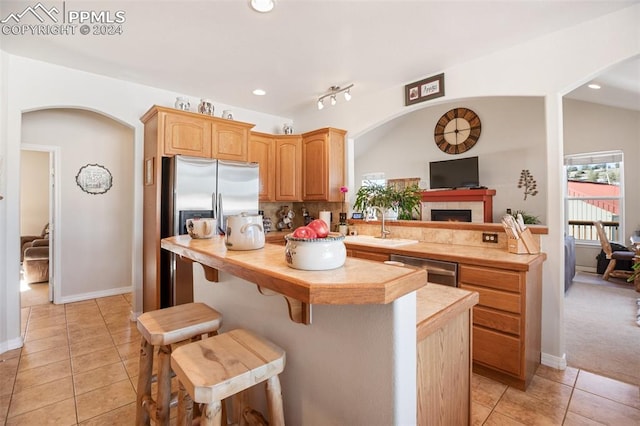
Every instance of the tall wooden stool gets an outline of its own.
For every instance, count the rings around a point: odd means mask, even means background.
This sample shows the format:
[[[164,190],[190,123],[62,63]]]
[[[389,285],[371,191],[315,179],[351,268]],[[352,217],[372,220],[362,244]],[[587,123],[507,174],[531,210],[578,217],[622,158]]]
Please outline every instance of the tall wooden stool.
[[[211,336],[216,334],[221,325],[223,315],[203,303],[188,303],[141,314],[137,321],[137,327],[142,336],[141,340],[140,359],[137,392],[136,425],[141,426],[150,424],[150,416],[157,425],[169,425],[169,416],[171,397],[171,344],[200,338],[204,334]],[[151,394],[151,389],[154,348],[158,346],[157,393],[155,401]]]
[[[200,425],[213,426],[226,425],[226,418],[223,424],[222,400],[239,394],[257,384],[266,381],[266,391],[270,426],[284,426],[284,418],[279,374],[283,371],[285,363],[285,351],[269,341],[249,331],[242,329],[236,329],[204,340],[181,346],[171,354],[171,365],[180,383],[178,402],[178,425],[191,425],[193,418],[193,402],[204,404],[200,421]],[[235,405],[244,398],[234,398],[234,412],[243,412],[245,407]]]

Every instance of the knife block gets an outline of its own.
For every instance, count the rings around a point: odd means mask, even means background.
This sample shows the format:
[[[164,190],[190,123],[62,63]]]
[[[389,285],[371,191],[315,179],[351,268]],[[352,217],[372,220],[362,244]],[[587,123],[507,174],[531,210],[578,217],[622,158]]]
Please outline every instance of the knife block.
[[[520,238],[518,239],[508,237],[507,246],[508,252],[518,254],[537,254],[541,251],[539,245],[533,236],[530,230],[528,228],[519,233]]]
[[[522,239],[517,239],[509,237],[508,236],[507,244],[507,248],[509,253],[520,254],[529,254],[529,252]]]

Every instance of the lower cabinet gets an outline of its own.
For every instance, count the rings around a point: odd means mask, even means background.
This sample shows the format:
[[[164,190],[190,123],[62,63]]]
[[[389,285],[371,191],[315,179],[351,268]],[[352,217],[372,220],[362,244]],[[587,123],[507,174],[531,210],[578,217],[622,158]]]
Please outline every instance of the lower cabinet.
[[[472,306],[477,303],[477,294],[463,291],[449,286],[430,284],[417,291],[417,425],[468,425],[472,424],[471,411],[471,375],[472,343],[476,338],[472,334]]]
[[[477,292],[479,296],[479,304],[474,308],[473,321],[473,363],[475,372],[523,390],[528,386],[540,362],[541,350],[541,307],[542,259],[529,265],[528,271],[519,271],[459,264],[458,280],[460,288]]]
[[[388,254],[382,253],[373,252],[369,251],[352,249],[347,249],[347,256],[356,258],[365,259],[383,262],[388,261],[390,256]]]

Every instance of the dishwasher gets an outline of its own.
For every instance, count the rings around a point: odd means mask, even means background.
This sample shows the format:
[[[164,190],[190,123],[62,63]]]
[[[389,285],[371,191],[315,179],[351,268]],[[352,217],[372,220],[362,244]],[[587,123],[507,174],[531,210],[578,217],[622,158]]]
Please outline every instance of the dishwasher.
[[[422,268],[427,270],[428,282],[438,284],[456,287],[458,286],[457,277],[457,263],[430,259],[391,254],[390,260],[404,263],[405,264]]]

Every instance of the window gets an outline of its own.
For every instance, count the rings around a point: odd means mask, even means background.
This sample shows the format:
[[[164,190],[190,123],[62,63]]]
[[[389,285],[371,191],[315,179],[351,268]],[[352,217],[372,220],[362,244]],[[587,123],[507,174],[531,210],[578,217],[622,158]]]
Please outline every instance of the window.
[[[592,223],[596,220],[602,221],[606,232],[610,241],[620,241],[623,235],[624,186],[623,179],[623,155],[622,151],[603,152],[569,155],[565,157],[565,204],[566,232],[578,240],[585,242],[599,243],[597,233]]]
[[[376,173],[369,173],[363,174],[361,182],[361,186],[367,186],[375,184],[378,185],[386,185],[385,172],[378,172]]]

